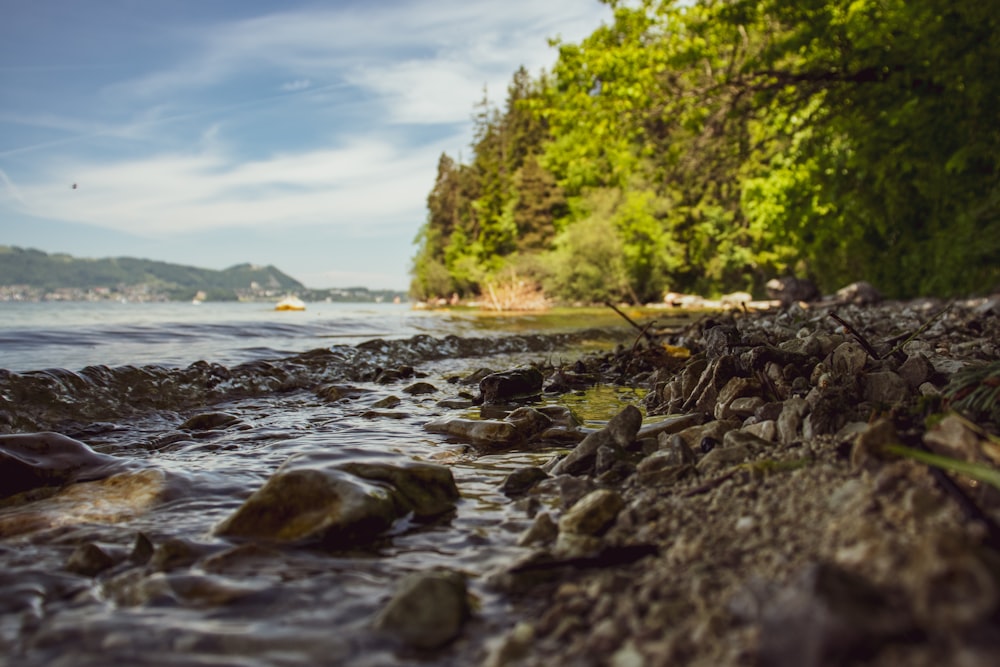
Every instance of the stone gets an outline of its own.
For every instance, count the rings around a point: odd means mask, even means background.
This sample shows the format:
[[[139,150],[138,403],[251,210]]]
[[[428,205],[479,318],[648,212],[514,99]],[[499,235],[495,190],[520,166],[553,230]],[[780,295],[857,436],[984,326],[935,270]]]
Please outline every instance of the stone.
[[[762,407],[765,403],[764,399],[759,396],[744,396],[733,400],[729,405],[728,413],[723,418],[735,417],[744,418],[754,415],[758,409]]]
[[[856,664],[873,654],[882,644],[914,634],[916,629],[912,616],[903,605],[893,605],[889,598],[862,577],[830,564],[816,563],[805,567],[786,585],[771,592],[761,604],[759,616],[760,631],[759,664],[811,667],[834,664]]]
[[[641,425],[642,415],[636,406],[629,405],[611,419],[603,429],[590,433],[564,458],[553,467],[552,472],[557,475],[562,474],[580,475],[593,472],[597,459],[597,452],[603,446],[613,445],[623,449],[629,446],[636,436]]]
[[[932,377],[934,373],[934,367],[925,355],[919,353],[915,353],[907,356],[906,360],[901,364],[897,371],[911,389],[915,390]]]
[[[515,425],[507,421],[497,420],[481,420],[453,417],[444,417],[426,423],[423,428],[428,432],[442,434],[460,440],[475,444],[507,446],[518,442],[522,439]]]
[[[423,395],[435,393],[437,389],[435,386],[427,382],[421,381],[412,384],[402,389],[403,393],[410,395]]]
[[[401,403],[401,399],[398,396],[390,395],[379,400],[372,404],[372,408],[377,409],[390,409],[396,407]]]
[[[552,518],[548,512],[540,512],[535,518],[531,526],[519,537],[518,546],[529,546],[533,544],[547,544],[552,542],[557,538],[559,531],[558,525]]]
[[[41,432],[28,434],[0,435],[0,499],[31,490],[46,487],[61,487],[72,483],[105,478],[131,467],[128,463],[112,456],[98,453],[82,442],[54,432]]]
[[[755,380],[741,377],[732,377],[723,387],[718,394],[714,408],[714,416],[720,420],[737,416],[731,408],[732,402],[739,398],[750,396],[760,391],[759,383]],[[752,411],[741,416],[752,415]],[[759,399],[762,404],[763,399]]]
[[[428,518],[452,510],[459,494],[449,468],[420,462],[406,461],[391,463],[369,461],[349,462],[319,454],[300,454],[289,459],[229,517],[216,528],[219,536],[282,543],[318,542],[333,547],[353,546],[367,542],[392,527],[395,521],[410,515],[419,518]]]
[[[89,577],[93,577],[110,568],[124,559],[120,557],[116,559],[107,549],[95,543],[86,543],[76,548],[71,554],[66,563],[66,570],[78,574]]]
[[[777,423],[773,420],[767,420],[744,426],[742,430],[755,436],[763,440],[771,442],[775,442],[777,437]]]
[[[943,455],[968,461],[976,461],[979,457],[980,447],[978,434],[974,431],[964,419],[953,414],[948,414],[923,435],[923,441],[930,449]]]
[[[394,636],[410,647],[427,650],[441,648],[457,638],[470,614],[465,577],[458,573],[444,570],[436,570],[428,572],[415,572],[404,577],[392,597],[376,618],[374,624],[377,629]]]
[[[836,300],[841,303],[850,304],[861,306],[866,305],[873,305],[879,303],[883,298],[880,292],[872,285],[865,281],[857,281],[846,286],[836,291]]]
[[[544,377],[540,371],[532,366],[488,375],[481,380],[479,384],[481,401],[485,405],[493,405],[528,400],[537,397],[541,393],[544,381]]]
[[[528,407],[520,407],[510,413],[504,420],[513,424],[521,439],[527,441],[550,428],[553,424],[553,420],[545,414],[538,410]]]
[[[669,465],[676,465],[696,462],[696,457],[694,451],[685,439],[679,434],[675,434],[661,433],[658,439],[659,451],[654,453],[653,456],[661,455]]]
[[[598,536],[602,534],[608,529],[624,506],[624,502],[617,492],[606,489],[598,489],[591,492],[576,502],[563,514],[558,523],[560,533],[568,533],[591,536]]]
[[[215,430],[230,427],[240,423],[239,419],[231,414],[223,412],[210,412],[196,415],[191,417],[179,426],[179,429],[191,431],[204,431]]]
[[[868,357],[867,353],[861,345],[852,340],[843,343],[833,350],[830,365],[831,370],[839,377],[846,378],[856,376],[862,371],[867,361]]]
[[[820,297],[819,289],[813,281],[789,276],[769,280],[764,286],[769,299],[780,301],[783,307],[787,307],[794,303],[814,301]]]
[[[881,371],[866,374],[863,379],[863,396],[865,400],[881,404],[893,404],[902,402],[909,398],[910,390],[906,382],[898,375],[890,371]]]
[[[541,481],[548,478],[547,472],[538,467],[524,467],[516,470],[507,475],[501,485],[501,491],[509,497],[522,495],[526,493],[536,484]]]
[[[780,415],[777,420],[777,429],[778,441],[782,444],[789,444],[795,441],[798,437],[799,432],[805,413],[808,408],[806,401],[802,398],[795,397],[786,401]]]

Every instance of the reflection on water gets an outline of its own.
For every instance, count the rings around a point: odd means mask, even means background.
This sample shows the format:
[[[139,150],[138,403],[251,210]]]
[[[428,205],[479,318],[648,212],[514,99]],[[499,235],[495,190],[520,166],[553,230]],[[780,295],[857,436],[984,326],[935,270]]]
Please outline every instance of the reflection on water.
[[[482,584],[484,575],[522,553],[515,540],[530,522],[498,489],[504,477],[517,467],[540,464],[560,450],[478,455],[467,446],[424,431],[423,424],[433,418],[461,412],[437,406],[441,399],[454,398],[461,387],[448,380],[485,366],[501,370],[529,362],[576,358],[582,349],[609,345],[616,337],[598,335],[554,340],[549,347],[533,339],[417,339],[397,345],[374,342],[360,348],[280,360],[244,375],[208,367],[165,374],[137,368],[122,375],[98,368],[85,375],[51,373],[36,400],[53,402],[45,410],[69,409],[74,401],[121,401],[117,418],[64,420],[59,429],[103,452],[135,462],[158,475],[136,476],[119,490],[123,502],[158,493],[151,509],[135,501],[130,510],[96,520],[93,504],[107,501],[92,496],[60,496],[0,511],[0,609],[0,652],[17,665],[333,665],[410,665],[415,658],[371,632],[371,621],[404,573],[440,566],[467,574],[476,604],[476,619],[460,641],[440,654],[421,657],[425,665],[463,665],[481,661],[486,640],[511,624],[504,599]],[[394,533],[364,548],[337,551],[244,544],[215,537],[213,531],[291,455],[320,452],[348,461],[391,458],[447,463],[463,496],[453,514],[423,525],[400,523]],[[150,566],[127,561],[91,577],[70,572],[67,565],[80,545],[96,544],[109,553],[129,554],[146,537],[158,551]],[[604,387],[559,398],[589,426],[596,426],[642,396],[622,389]],[[412,380],[381,384],[373,380],[380,365],[410,363],[437,392],[413,397],[401,390]],[[237,419],[233,424],[207,432],[180,429],[186,418],[208,410],[226,412]],[[339,380],[359,390],[332,404],[316,396],[318,384]],[[402,400],[390,416],[380,416],[375,404],[392,395]],[[453,321],[470,328],[486,326],[467,314],[453,314]],[[166,407],[154,399],[168,394],[174,397]],[[498,317],[489,326],[515,326]],[[203,394],[211,377],[221,383]]]

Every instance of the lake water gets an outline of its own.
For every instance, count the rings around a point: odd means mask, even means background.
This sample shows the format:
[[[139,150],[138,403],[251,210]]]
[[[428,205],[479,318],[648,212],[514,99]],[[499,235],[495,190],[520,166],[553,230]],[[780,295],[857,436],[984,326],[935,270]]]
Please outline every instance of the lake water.
[[[498,489],[505,475],[520,466],[541,464],[563,449],[486,452],[422,429],[427,421],[445,416],[475,416],[478,411],[447,404],[467,388],[453,381],[483,367],[502,370],[527,363],[557,364],[635,337],[616,315],[602,310],[559,312],[530,316],[488,316],[469,311],[427,312],[391,304],[310,304],[305,312],[276,312],[270,304],[0,303],[0,373],[0,433],[56,430],[152,474],[135,478],[124,498],[90,497],[71,487],[53,497],[0,503],[0,665],[406,665],[417,659],[372,632],[372,620],[405,573],[441,566],[465,574],[476,603],[475,617],[456,644],[418,660],[426,665],[465,665],[482,660],[488,640],[511,627],[510,602],[483,583],[487,573],[523,553],[515,541],[532,520]],[[374,544],[333,551],[308,548],[242,551],[215,533],[216,527],[291,456],[319,454],[343,461],[428,461],[450,467],[462,496],[453,515],[428,525],[404,527]],[[67,564],[75,550],[94,544],[111,553],[130,551],[141,533],[159,550],[176,549],[196,555],[156,567],[121,564],[89,577],[72,571]],[[595,426],[641,396],[608,386],[571,404],[585,423]],[[236,419],[230,426],[194,432],[181,426],[192,415],[222,411]],[[410,369],[435,388],[430,394],[410,395],[403,391],[415,376],[386,380],[384,370]],[[323,387],[349,384],[355,392],[341,401],[324,398]],[[146,485],[166,484],[168,495],[149,503]],[[391,411],[378,409],[388,398],[399,402]]]

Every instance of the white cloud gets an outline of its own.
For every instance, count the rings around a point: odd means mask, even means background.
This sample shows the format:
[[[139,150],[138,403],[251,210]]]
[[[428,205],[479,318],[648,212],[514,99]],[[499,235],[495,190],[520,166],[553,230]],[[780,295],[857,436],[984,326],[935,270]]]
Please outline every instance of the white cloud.
[[[304,90],[311,86],[311,81],[308,79],[298,79],[298,80],[287,82],[280,86],[281,91],[294,92]]]
[[[20,188],[20,197],[10,197],[8,203],[21,213],[47,218],[79,221],[110,229],[154,237],[212,228],[268,226],[275,224],[353,226],[363,220],[369,227],[410,218],[415,224],[422,220],[422,205],[438,152],[436,146],[404,151],[384,141],[363,139],[337,147],[273,155],[265,159],[239,162],[215,143],[197,153],[176,153],[108,163],[59,162],[48,165],[46,178]],[[0,172],[7,192],[19,192]],[[78,190],[68,190],[67,182],[78,181]]]

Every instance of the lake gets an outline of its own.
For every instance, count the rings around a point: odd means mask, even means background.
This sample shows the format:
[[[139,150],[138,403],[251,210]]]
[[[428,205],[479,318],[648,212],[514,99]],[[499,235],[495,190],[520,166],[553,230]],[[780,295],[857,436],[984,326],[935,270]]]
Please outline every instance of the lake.
[[[0,303],[0,401],[0,433],[58,431],[135,468],[113,492],[100,485],[74,484],[53,494],[0,499],[0,655],[17,665],[406,665],[415,658],[372,631],[372,621],[404,574],[440,566],[465,575],[475,602],[475,618],[455,644],[419,660],[426,665],[461,665],[482,660],[489,641],[516,623],[507,600],[484,584],[487,575],[525,551],[516,542],[532,519],[499,490],[505,476],[519,467],[541,465],[564,448],[482,452],[458,440],[424,430],[427,421],[452,416],[478,417],[478,410],[457,400],[476,391],[459,380],[480,369],[504,370],[527,364],[551,367],[635,338],[636,333],[609,309],[575,309],[522,316],[485,314],[472,310],[422,311],[395,304],[309,304],[306,312],[276,312],[270,303],[157,303]],[[427,524],[400,526],[376,543],[332,550],[306,547],[249,550],[218,535],[217,528],[289,458],[314,456],[337,462],[438,463],[451,469],[461,496],[453,514]],[[569,406],[585,426],[598,426],[641,394],[624,388],[601,387],[590,392],[544,398],[543,403]],[[157,553],[147,565],[124,561],[87,575],[68,565],[82,549],[123,555],[147,538]],[[186,427],[188,418],[222,412],[233,420],[208,430]],[[406,388],[418,378],[432,387],[426,393],[410,394]]]

